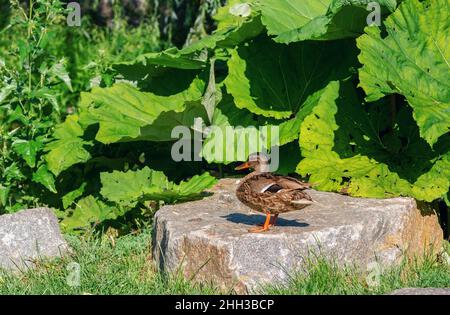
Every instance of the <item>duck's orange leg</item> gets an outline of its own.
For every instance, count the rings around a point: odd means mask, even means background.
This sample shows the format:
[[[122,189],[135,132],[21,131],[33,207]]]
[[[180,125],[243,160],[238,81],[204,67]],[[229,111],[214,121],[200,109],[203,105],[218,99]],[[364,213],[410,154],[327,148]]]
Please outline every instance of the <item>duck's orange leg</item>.
[[[272,221],[270,225],[271,227],[272,225],[272,227],[276,225],[277,220],[278,216],[278,214],[275,214],[272,219]]]
[[[277,221],[278,215],[279,214],[275,214],[272,218],[269,224],[269,227],[271,227],[275,226]],[[258,226],[262,227],[265,225],[263,224],[258,224]]]
[[[247,230],[251,233],[258,233],[268,231],[269,229],[271,218],[271,214],[269,213],[267,213],[265,222],[263,226],[261,227],[257,227]]]

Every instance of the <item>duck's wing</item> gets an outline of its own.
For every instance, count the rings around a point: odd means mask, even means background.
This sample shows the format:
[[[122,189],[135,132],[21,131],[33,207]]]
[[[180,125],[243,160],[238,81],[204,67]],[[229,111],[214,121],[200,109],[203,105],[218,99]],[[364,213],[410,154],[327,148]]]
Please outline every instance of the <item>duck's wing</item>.
[[[302,190],[311,188],[312,186],[311,184],[303,182],[292,177],[286,176],[276,176],[275,181],[277,185],[278,185],[284,189],[298,189]]]
[[[264,173],[262,174],[258,174],[248,179],[247,182],[253,192],[257,193],[274,192],[275,192],[283,187],[277,186],[277,183],[272,174]]]
[[[287,190],[302,190],[310,188],[311,186],[310,184],[302,182],[294,178],[285,176],[276,175],[269,173],[263,173],[253,176],[249,180],[249,184],[254,192],[261,193],[269,192],[276,193]]]
[[[313,203],[312,198],[303,190],[310,187],[309,185],[290,177],[286,177],[269,173],[250,174],[237,188],[236,193],[239,200],[250,207],[259,211],[262,209],[270,209],[271,213],[281,213],[289,211],[301,209]]]

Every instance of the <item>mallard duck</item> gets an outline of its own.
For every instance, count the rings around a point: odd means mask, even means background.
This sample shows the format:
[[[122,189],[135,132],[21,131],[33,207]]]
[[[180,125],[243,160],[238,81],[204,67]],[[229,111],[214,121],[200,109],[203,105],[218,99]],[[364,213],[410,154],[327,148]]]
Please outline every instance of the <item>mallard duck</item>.
[[[275,226],[279,214],[287,212],[301,209],[313,203],[312,199],[304,190],[310,188],[311,185],[303,182],[291,177],[278,175],[269,172],[269,160],[266,155],[259,153],[255,153],[248,156],[248,161],[235,168],[235,170],[250,169],[255,170],[243,178],[236,189],[236,196],[242,203],[254,210],[266,214],[266,219],[263,225],[249,230],[249,232],[255,233],[268,231],[270,226]]]

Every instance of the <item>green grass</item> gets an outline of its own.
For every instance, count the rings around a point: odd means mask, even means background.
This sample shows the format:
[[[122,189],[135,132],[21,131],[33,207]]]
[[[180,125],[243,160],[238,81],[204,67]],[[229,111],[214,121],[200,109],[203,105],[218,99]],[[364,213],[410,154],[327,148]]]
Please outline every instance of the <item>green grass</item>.
[[[446,262],[444,257],[433,258],[429,256],[425,256],[422,260],[406,261],[398,266],[385,270],[381,270],[378,277],[376,270],[364,272],[353,268],[344,268],[340,267],[335,263],[328,261],[320,257],[308,258],[304,272],[294,275],[288,285],[266,287],[263,293],[288,295],[297,294],[316,294],[348,295],[377,294],[385,294],[397,289],[408,287],[450,287],[450,265]]]
[[[139,234],[120,237],[113,241],[108,236],[90,237],[66,236],[67,240],[73,249],[73,253],[68,257],[51,262],[41,261],[35,270],[15,275],[0,271],[0,294],[189,294],[216,294],[222,292],[212,287],[193,284],[179,276],[165,276],[157,272],[151,260],[151,234],[149,229]],[[425,259],[424,263],[409,263],[385,272],[380,276],[380,286],[368,286],[366,282],[367,275],[356,271],[356,269],[343,269],[321,258],[310,259],[304,274],[291,277],[290,285],[266,287],[260,293],[279,294],[381,294],[403,287],[450,287],[450,266],[437,259]],[[80,264],[80,286],[69,286],[67,280],[71,270],[67,268],[73,262]]]
[[[72,256],[52,262],[40,262],[37,269],[18,275],[12,275],[5,272],[0,273],[0,294],[77,294],[212,294],[216,291],[211,288],[190,284],[179,276],[166,277],[157,272],[151,260],[151,251],[149,247],[151,243],[151,236],[149,230],[137,235],[129,235],[121,237],[115,240],[114,245],[107,236],[85,238],[69,235],[65,236],[73,250]],[[67,280],[71,270],[68,266],[73,262],[80,264],[80,286],[69,286]]]

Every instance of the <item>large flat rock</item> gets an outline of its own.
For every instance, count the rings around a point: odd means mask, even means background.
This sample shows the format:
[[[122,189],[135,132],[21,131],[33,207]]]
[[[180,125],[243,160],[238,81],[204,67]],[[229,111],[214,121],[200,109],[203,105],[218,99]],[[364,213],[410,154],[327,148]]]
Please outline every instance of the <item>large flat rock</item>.
[[[17,213],[0,215],[0,268],[11,270],[23,270],[34,267],[34,262],[38,259],[59,257],[68,251],[68,245],[62,236],[60,231],[57,218],[51,210],[47,208],[39,208],[35,209],[24,210]]]
[[[251,211],[237,200],[234,193],[237,183],[237,179],[222,179],[212,190],[213,195],[198,201],[162,207],[156,214],[153,242],[153,256],[161,270],[170,271],[184,270],[185,276],[203,282],[210,282],[227,289],[233,289],[239,293],[254,293],[260,284],[286,281],[290,273],[301,269],[307,256],[312,253],[318,253],[343,265],[355,265],[365,269],[374,262],[387,266],[397,263],[405,256],[421,256],[427,250],[438,252],[442,249],[443,232],[439,225],[437,217],[433,210],[419,210],[415,201],[410,198],[372,199],[355,198],[333,193],[320,192],[312,190],[307,191],[317,203],[301,210],[284,214],[279,217],[277,225],[268,232],[259,234],[248,233],[249,228],[264,221],[264,215]]]

